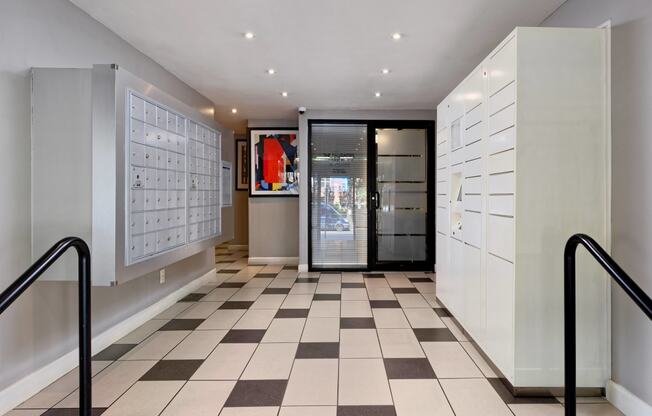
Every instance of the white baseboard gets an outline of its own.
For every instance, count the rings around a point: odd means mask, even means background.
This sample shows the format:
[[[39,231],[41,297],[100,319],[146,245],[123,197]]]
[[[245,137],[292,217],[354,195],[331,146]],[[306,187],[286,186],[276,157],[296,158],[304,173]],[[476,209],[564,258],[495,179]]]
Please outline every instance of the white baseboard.
[[[309,270],[308,264],[299,264],[298,267],[298,272],[308,272]]]
[[[652,416],[652,406],[648,404],[632,393],[624,387],[610,380],[609,379],[606,389],[606,396],[609,401],[610,402],[623,413],[628,416]]]
[[[292,265],[297,265],[299,261],[299,257],[248,257],[248,264],[253,265],[257,265],[272,264],[277,265],[281,264]]]
[[[0,415],[3,415],[34,395],[53,382],[73,369],[78,365],[78,347],[68,353],[28,375],[0,392]],[[159,314],[187,295],[216,278],[216,269],[212,270],[166,296],[162,299],[94,337],[92,341],[92,353],[96,354]]]

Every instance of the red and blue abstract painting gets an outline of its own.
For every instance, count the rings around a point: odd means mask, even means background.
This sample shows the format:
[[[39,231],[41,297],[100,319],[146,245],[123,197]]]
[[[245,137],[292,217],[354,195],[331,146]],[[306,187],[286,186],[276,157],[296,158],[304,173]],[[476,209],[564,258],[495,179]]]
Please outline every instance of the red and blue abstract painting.
[[[299,195],[298,156],[298,130],[251,130],[251,138],[250,136],[252,186],[251,191],[251,196],[270,196]]]

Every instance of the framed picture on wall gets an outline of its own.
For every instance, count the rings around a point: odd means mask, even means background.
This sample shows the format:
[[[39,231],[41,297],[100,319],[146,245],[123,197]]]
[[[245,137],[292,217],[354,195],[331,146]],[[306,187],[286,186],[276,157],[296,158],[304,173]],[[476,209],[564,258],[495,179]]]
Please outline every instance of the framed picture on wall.
[[[236,182],[235,186],[236,190],[249,190],[248,160],[249,160],[247,149],[247,140],[235,140],[236,148],[236,168],[235,172],[236,176]]]
[[[250,182],[249,193],[251,197],[277,197],[286,196],[295,197],[299,195],[298,136],[298,129],[249,129],[249,163],[250,169],[249,174]]]

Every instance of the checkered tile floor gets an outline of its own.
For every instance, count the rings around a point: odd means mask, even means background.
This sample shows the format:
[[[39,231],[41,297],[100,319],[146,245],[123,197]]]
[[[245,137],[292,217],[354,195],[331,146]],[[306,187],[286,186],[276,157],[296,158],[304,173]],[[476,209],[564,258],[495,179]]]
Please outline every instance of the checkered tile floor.
[[[247,266],[247,253],[217,248],[216,255],[218,272],[213,283],[190,295],[94,357],[94,388],[93,403],[96,413],[108,416],[202,415],[225,416],[380,416],[484,415],[548,416],[563,415],[563,405],[556,398],[514,398],[504,387],[481,356],[435,300],[435,275],[424,273],[298,273],[295,266]],[[44,415],[77,415],[77,371],[72,371],[8,414],[12,416]],[[603,399],[584,399],[578,410],[581,415],[621,415]]]

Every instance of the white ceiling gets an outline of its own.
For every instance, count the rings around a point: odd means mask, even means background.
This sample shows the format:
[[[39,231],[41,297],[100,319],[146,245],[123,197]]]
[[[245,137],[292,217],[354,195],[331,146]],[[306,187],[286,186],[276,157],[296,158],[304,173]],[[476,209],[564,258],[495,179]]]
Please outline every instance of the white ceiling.
[[[368,109],[432,109],[505,36],[516,26],[536,26],[565,0],[136,0],[71,0],[79,7],[214,102],[218,119],[229,125],[245,119],[295,118],[298,105],[318,109],[345,108]],[[390,37],[393,32],[401,32],[405,36],[397,42]],[[252,31],[257,36],[252,40],[244,40],[243,33]],[[381,75],[381,68],[391,68],[390,75]],[[267,68],[277,69],[272,77],[266,73]],[[290,93],[287,98],[280,96],[281,90]],[[373,97],[376,91],[383,92],[380,98]],[[238,114],[231,114],[232,107],[237,107]]]

